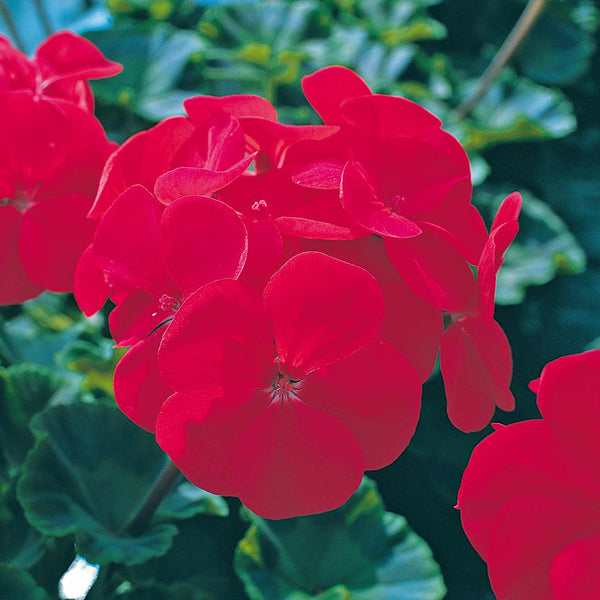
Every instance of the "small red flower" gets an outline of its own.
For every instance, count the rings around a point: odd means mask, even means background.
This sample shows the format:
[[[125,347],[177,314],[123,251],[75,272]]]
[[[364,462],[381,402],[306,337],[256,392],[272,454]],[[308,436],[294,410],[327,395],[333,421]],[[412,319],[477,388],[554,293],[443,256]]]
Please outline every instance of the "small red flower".
[[[99,122],[74,104],[58,98],[35,97],[27,91],[13,91],[0,96],[0,260],[2,276],[0,280],[0,304],[20,303],[36,296],[45,289],[56,292],[66,292],[73,289],[73,278],[77,260],[92,238],[95,224],[86,219],[104,163],[112,148]]]
[[[475,285],[467,261],[476,264],[485,240],[485,227],[479,213],[470,202],[471,190],[469,161],[464,150],[453,136],[442,130],[440,120],[418,105],[403,98],[373,94],[359,76],[344,67],[335,66],[323,69],[303,79],[303,88],[307,98],[326,124],[339,126],[339,132],[322,141],[300,143],[291,147],[286,157],[286,164],[295,170],[294,181],[304,187],[339,191],[340,204],[351,219],[367,231],[384,237],[388,257],[414,292],[432,305],[444,310],[462,310],[468,307]]]
[[[469,432],[483,429],[491,420],[496,406],[507,411],[515,410],[515,400],[509,388],[512,375],[512,359],[510,345],[500,325],[493,319],[496,277],[505,253],[518,231],[518,217],[521,206],[521,196],[516,192],[505,199],[492,224],[491,232],[480,257],[477,278],[477,289],[473,296],[471,307],[465,311],[449,315],[452,324],[444,331],[441,342],[440,365],[446,392],[449,419],[461,431]]]
[[[498,600],[536,599],[543,600],[593,600],[600,597],[600,480],[597,476],[600,471],[600,350],[559,358],[545,367],[539,380],[532,382],[531,387],[538,395],[538,403],[543,419],[528,421],[500,428],[477,446],[465,471],[458,498],[463,526],[472,544],[488,564],[491,584]]]
[[[120,64],[107,60],[91,42],[72,32],[65,31],[52,34],[37,47],[33,60],[15,49],[6,37],[0,35],[0,94],[11,91],[26,91],[37,97],[43,96],[47,99],[57,98],[70,101],[89,113],[93,112],[93,96],[87,80],[113,76],[123,71]]]
[[[159,408],[171,391],[161,380],[156,365],[158,345],[168,323],[183,302],[200,287],[217,279],[237,277],[245,264],[248,236],[241,218],[225,204],[210,198],[188,196],[175,201],[165,208],[143,186],[135,185],[119,196],[98,224],[92,248],[96,261],[117,305],[109,316],[110,329],[117,346],[133,346],[120,361],[115,372],[115,398],[121,410],[138,425],[153,431]]]
[[[420,401],[420,380],[408,361],[390,345],[375,339],[383,319],[383,299],[376,281],[363,269],[313,251],[295,256],[274,274],[261,297],[255,290],[231,279],[204,285],[184,303],[173,319],[159,350],[159,368],[166,383],[176,392],[162,406],[156,429],[157,441],[191,482],[214,493],[238,496],[251,510],[267,518],[282,518],[317,513],[339,507],[358,487],[364,470],[381,468],[392,462],[408,444],[418,420]]]

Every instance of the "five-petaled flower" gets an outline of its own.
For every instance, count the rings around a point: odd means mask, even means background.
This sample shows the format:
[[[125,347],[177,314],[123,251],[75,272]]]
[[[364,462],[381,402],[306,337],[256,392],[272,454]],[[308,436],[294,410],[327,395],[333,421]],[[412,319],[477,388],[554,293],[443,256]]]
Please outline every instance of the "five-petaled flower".
[[[420,409],[420,380],[410,363],[393,347],[375,338],[383,320],[383,296],[374,278],[363,269],[314,251],[294,256],[272,276],[261,298],[258,292],[238,281],[224,280],[205,285],[183,303],[164,337],[159,352],[159,368],[166,383],[176,392],[163,404],[156,426],[157,441],[189,479],[198,486],[218,494],[239,496],[245,506],[266,518],[282,518],[322,512],[340,506],[358,488],[364,469],[378,469],[391,463],[406,447],[415,429]]]
[[[600,557],[600,383],[600,350],[563,357],[548,364],[530,387],[537,395],[542,418],[500,427],[476,447],[464,475],[458,498],[463,526],[472,544],[487,563],[492,587],[499,600],[539,599],[544,600],[593,600],[600,597],[599,561]]]

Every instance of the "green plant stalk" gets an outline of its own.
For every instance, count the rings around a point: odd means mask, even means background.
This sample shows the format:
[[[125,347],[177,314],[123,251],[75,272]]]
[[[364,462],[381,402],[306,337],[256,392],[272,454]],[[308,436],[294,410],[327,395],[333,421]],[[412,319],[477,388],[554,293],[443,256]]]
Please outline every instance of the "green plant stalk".
[[[478,81],[476,86],[471,95],[467,96],[455,110],[453,116],[458,121],[464,119],[478,102],[483,98],[501,71],[510,61],[540,16],[548,0],[529,0],[529,1],[520,17],[487,68]]]

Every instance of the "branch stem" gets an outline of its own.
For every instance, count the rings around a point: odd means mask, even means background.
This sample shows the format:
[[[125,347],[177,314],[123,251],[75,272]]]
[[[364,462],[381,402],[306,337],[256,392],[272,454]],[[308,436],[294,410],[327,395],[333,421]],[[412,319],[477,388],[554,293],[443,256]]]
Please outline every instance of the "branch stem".
[[[454,118],[459,121],[466,117],[477,103],[483,98],[501,71],[512,58],[540,16],[548,0],[529,0],[522,14],[500,48],[479,80],[471,95],[464,99],[454,112]]]
[[[151,520],[160,504],[170,491],[180,475],[180,472],[169,458],[167,463],[158,476],[149,490],[136,513],[125,527],[125,531],[133,535],[136,535],[142,532]]]

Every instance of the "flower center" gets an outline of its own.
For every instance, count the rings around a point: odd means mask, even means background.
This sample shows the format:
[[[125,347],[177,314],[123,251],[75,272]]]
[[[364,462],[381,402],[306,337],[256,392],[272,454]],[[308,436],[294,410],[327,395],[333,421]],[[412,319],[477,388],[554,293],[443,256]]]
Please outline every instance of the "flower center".
[[[392,197],[390,203],[389,208],[393,213],[397,214],[401,214],[404,209],[406,201],[406,197],[397,194]]]
[[[251,208],[254,214],[253,217],[257,219],[262,219],[266,217],[268,213],[267,212],[268,206],[267,202],[263,199],[261,199],[252,203]]]
[[[285,375],[279,373],[273,383],[271,391],[272,399],[274,401],[278,401],[287,400],[291,397],[298,398],[297,393],[296,393],[300,388],[300,382],[294,381],[290,379]]]
[[[180,305],[180,301],[173,297],[168,295],[169,294],[164,294],[159,300],[159,306],[162,312],[175,312],[179,309]]]

